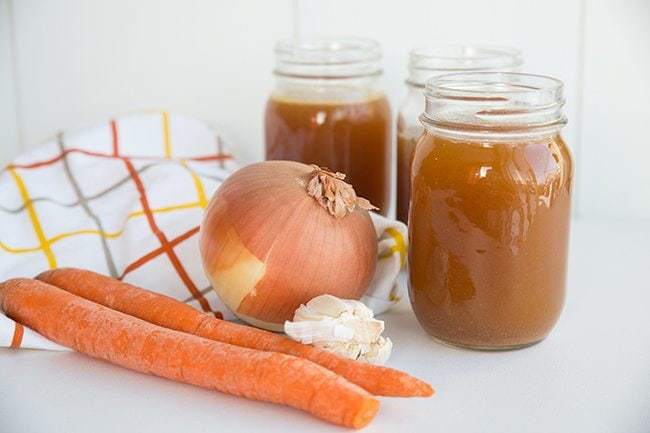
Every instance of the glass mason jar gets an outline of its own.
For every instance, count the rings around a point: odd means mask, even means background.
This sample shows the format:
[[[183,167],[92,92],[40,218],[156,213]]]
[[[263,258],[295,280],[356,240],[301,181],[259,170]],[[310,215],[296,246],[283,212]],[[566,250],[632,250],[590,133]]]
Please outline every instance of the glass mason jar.
[[[416,142],[423,131],[419,118],[424,108],[424,101],[423,92],[426,80],[435,76],[455,72],[488,71],[517,71],[522,64],[522,55],[517,49],[502,47],[463,45],[455,46],[433,46],[416,48],[411,51],[409,57],[409,76],[407,81],[408,93],[399,110],[397,120],[397,217],[401,222],[407,223],[410,194],[410,166]]]
[[[528,346],[544,339],[557,321],[564,303],[573,168],[572,157],[559,132],[567,122],[563,112],[562,82],[549,77],[512,73],[479,73],[445,74],[426,82],[426,108],[420,119],[426,131],[418,141],[412,166],[412,192],[409,231],[409,294],[415,313],[422,327],[436,339],[459,346],[487,350],[511,349]]]
[[[298,41],[280,41],[275,47],[276,65],[276,86],[267,103],[265,117],[266,160],[292,160],[321,166],[344,173],[358,195],[367,199],[385,215],[389,208],[391,177],[391,111],[386,97],[379,87],[381,50],[377,42],[363,39],[337,39],[333,40]]]

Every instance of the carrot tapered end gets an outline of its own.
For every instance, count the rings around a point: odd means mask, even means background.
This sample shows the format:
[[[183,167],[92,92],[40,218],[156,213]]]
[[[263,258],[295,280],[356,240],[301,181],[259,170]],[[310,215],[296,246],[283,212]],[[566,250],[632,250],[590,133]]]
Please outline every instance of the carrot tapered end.
[[[417,397],[428,397],[432,396],[435,392],[431,385],[421,380],[411,377],[409,383],[410,392],[410,396]]]
[[[375,393],[379,395],[394,397],[431,397],[435,392],[431,385],[421,380],[402,372],[394,370],[395,374],[388,374],[384,375],[379,385],[379,389]]]
[[[351,426],[356,429],[364,428],[374,417],[378,411],[379,407],[379,401],[374,398],[367,398],[363,400],[363,401],[357,413],[351,423]]]

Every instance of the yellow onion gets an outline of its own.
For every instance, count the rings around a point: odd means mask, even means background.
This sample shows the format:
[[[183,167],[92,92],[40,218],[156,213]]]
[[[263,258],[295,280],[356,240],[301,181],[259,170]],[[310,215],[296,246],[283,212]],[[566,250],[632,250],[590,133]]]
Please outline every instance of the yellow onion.
[[[216,191],[206,211],[200,233],[200,247],[204,270],[220,298],[239,318],[255,326],[281,332],[285,320],[291,320],[296,309],[316,296],[330,294],[341,298],[358,299],[363,295],[373,276],[376,264],[377,242],[374,227],[367,211],[374,208],[367,200],[357,197],[351,185],[343,181],[344,175],[301,163],[288,161],[267,161],[242,168],[230,176]]]

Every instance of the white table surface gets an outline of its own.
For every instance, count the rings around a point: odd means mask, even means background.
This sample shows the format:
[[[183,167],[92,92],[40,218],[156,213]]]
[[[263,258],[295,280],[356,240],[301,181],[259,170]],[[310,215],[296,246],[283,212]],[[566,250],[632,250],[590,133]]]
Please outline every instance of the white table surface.
[[[515,352],[483,353],[452,348],[435,343],[419,328],[406,300],[393,311],[383,316],[396,347],[389,364],[427,380],[437,389],[437,395],[428,399],[382,399],[380,413],[364,432],[392,432],[499,433],[514,432],[631,433],[650,432],[650,223],[612,223],[577,221],[573,226],[567,303],[559,323],[548,339],[536,346]],[[346,431],[289,408],[242,399],[137,373],[77,354],[0,349],[0,433],[62,432],[139,432],[306,432]]]

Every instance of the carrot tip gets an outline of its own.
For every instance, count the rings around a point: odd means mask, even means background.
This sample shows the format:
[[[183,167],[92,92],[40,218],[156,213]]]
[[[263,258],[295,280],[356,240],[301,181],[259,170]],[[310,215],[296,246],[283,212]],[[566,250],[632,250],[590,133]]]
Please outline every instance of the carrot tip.
[[[359,410],[352,421],[352,428],[359,429],[365,427],[369,423],[370,423],[378,411],[379,407],[379,400],[372,398],[366,398],[363,402]]]
[[[421,397],[430,397],[434,395],[435,391],[431,385],[425,382],[421,381],[420,381],[418,389],[414,391],[414,396]]]

